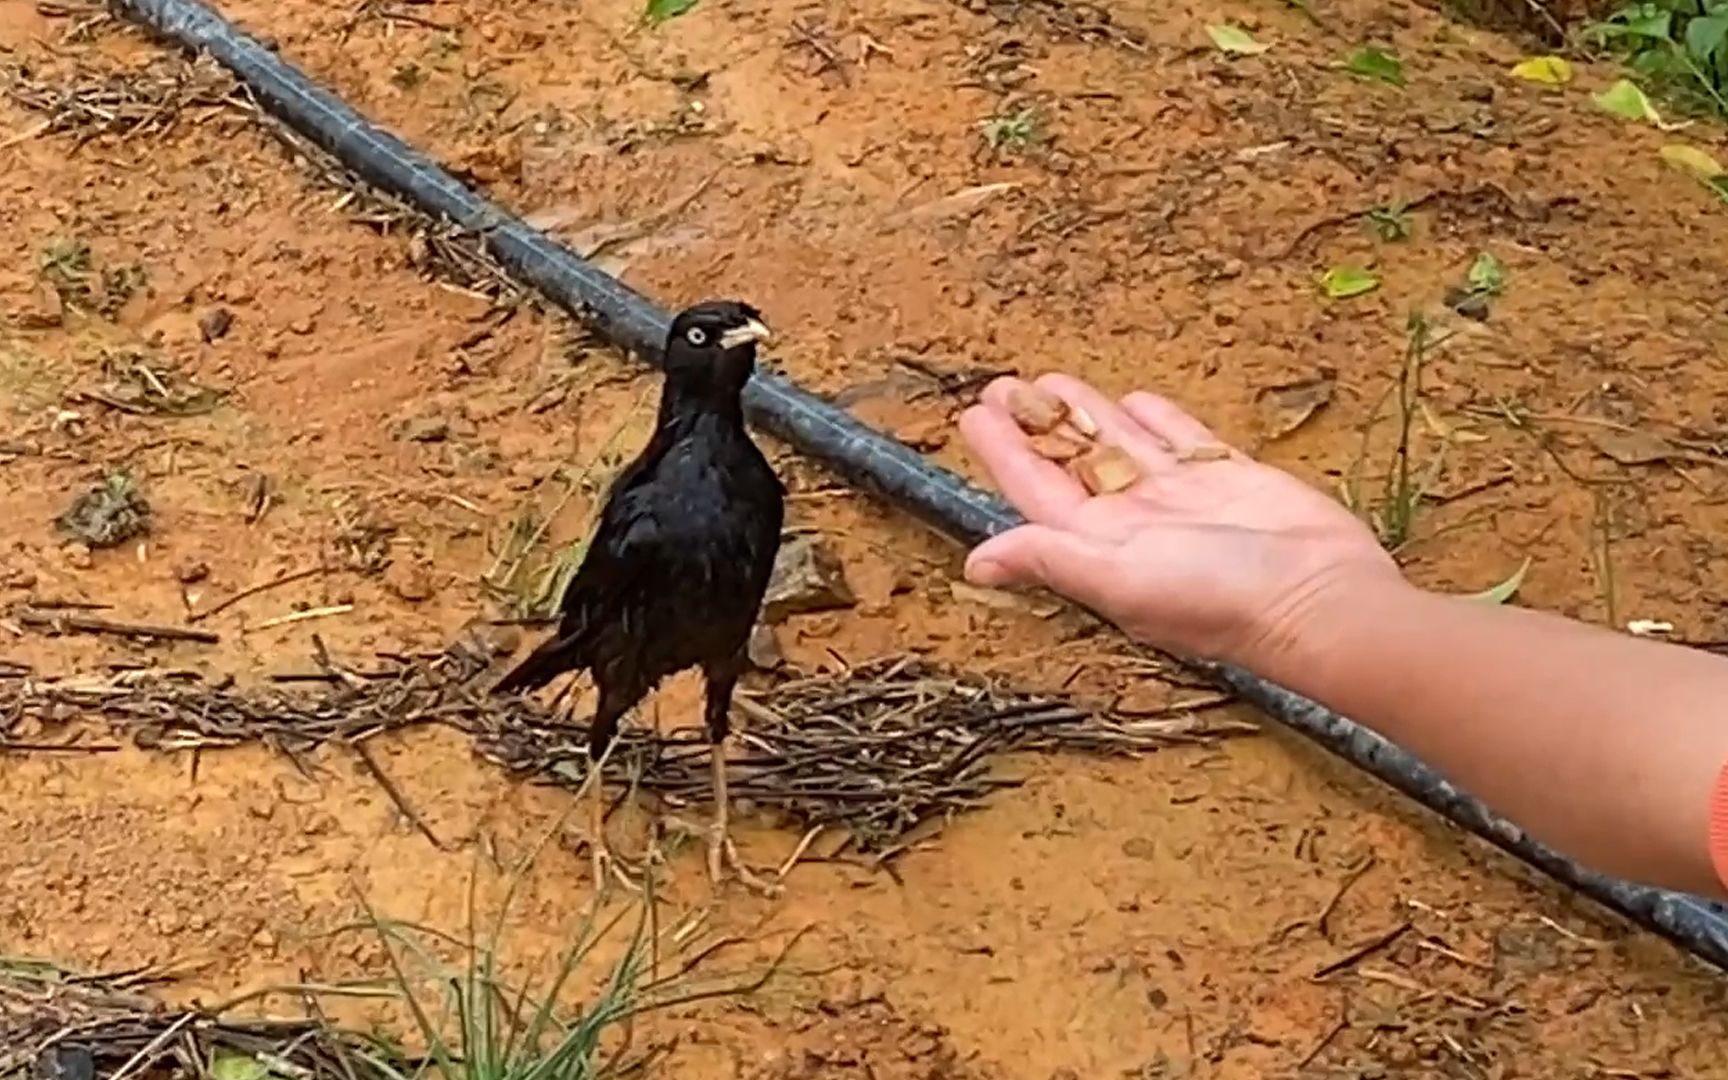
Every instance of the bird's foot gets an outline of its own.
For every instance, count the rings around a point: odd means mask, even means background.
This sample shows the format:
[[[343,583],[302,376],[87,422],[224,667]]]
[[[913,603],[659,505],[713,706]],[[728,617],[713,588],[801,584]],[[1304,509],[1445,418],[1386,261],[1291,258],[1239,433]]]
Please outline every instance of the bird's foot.
[[[769,881],[757,875],[744,864],[728,831],[722,824],[710,827],[708,845],[708,867],[711,880],[717,889],[723,884],[728,868],[748,888],[762,896],[771,897],[776,896],[783,890],[778,881]]]
[[[632,895],[643,895],[643,886],[626,870],[624,861],[612,851],[602,836],[589,844],[595,893],[603,895],[614,881]]]

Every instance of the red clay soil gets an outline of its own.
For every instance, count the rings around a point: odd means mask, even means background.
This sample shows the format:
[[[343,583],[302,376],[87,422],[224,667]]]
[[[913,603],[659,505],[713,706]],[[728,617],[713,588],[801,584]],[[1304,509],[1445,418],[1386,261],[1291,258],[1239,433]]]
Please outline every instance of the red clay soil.
[[[1175,396],[1235,440],[1333,490],[1354,474],[1376,502],[1397,427],[1380,406],[1402,363],[1407,311],[1423,307],[1451,337],[1427,359],[1413,452],[1439,464],[1402,556],[1420,582],[1478,591],[1531,560],[1519,602],[1597,621],[1665,620],[1687,639],[1723,638],[1728,519],[1720,444],[1728,376],[1728,208],[1656,152],[1676,138],[1725,154],[1716,127],[1666,134],[1593,113],[1588,97],[1617,73],[1588,66],[1562,91],[1508,77],[1524,46],[1399,0],[1327,3],[1319,26],[1281,5],[869,4],[710,0],[651,30],[633,2],[231,0],[224,9],[356,105],[670,307],[710,294],[748,296],[781,332],[775,363],[946,463],[970,471],[951,424],[978,373],[1072,369],[1117,392],[1148,385]],[[336,554],[340,570],[252,597],[206,622],[219,645],[49,635],[0,620],[0,657],[57,675],[139,664],[259,678],[308,665],[315,633],[340,657],[437,646],[498,603],[480,584],[513,518],[546,476],[588,477],[550,537],[579,538],[598,482],[642,438],[654,381],[528,305],[507,310],[422,272],[425,244],[355,222],[355,207],[234,108],[195,105],[155,132],[81,140],[11,100],[0,106],[0,480],[7,496],[0,601],[101,600],[114,618],[175,624],[221,597]],[[1720,1076],[1728,1023],[1722,979],[1276,731],[1127,761],[1031,757],[1008,766],[1028,780],[880,871],[826,862],[797,867],[777,902],[730,894],[707,918],[771,951],[803,926],[792,969],[752,999],[693,1005],[643,1028],[672,1049],[658,1075],[768,1077]],[[173,964],[172,996],[214,1002],[253,988],[378,973],[380,948],[350,926],[361,898],[384,914],[459,930],[475,868],[520,853],[569,809],[568,793],[513,781],[448,732],[376,739],[375,756],[442,843],[434,848],[350,754],[330,749],[298,767],[263,748],[0,758],[0,951],[107,970]],[[1069,614],[957,590],[959,550],[775,448],[795,491],[791,523],[839,551],[858,604],[779,626],[789,664],[813,672],[907,651],[1098,703],[1150,709],[1193,696]],[[139,34],[84,11],[0,1],[0,64],[41,84],[177,61]],[[556,946],[590,890],[586,858],[557,843],[541,856],[517,906],[511,956],[523,964]],[[150,536],[93,552],[55,529],[73,493],[128,468],[154,508]],[[227,392],[215,409],[175,418],[124,407],[144,365],[157,379]],[[1506,268],[1485,323],[1446,314],[1443,297],[1485,250]],[[1406,88],[1353,79],[1334,62],[1370,39],[1404,56]],[[1274,47],[1258,58],[1224,58],[1202,28],[1229,18]],[[1329,302],[1315,279],[1342,263],[1374,268],[1377,291]],[[758,820],[742,833],[751,860],[778,863],[799,833]],[[673,860],[675,908],[709,902],[698,854]],[[1412,235],[1384,240],[1362,223],[1370,208],[1403,203]],[[642,719],[691,722],[692,687],[678,682]],[[69,311],[44,281],[68,267],[90,291]],[[1332,393],[1310,417],[1287,388],[1318,383]],[[1315,974],[1408,924],[1389,945],[1324,978]],[[382,1006],[337,999],[336,1016],[362,1022]]]

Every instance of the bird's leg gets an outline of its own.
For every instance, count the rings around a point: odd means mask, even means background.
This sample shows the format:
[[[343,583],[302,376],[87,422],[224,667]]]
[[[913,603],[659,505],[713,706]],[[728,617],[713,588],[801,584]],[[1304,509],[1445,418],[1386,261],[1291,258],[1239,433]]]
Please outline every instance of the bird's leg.
[[[621,696],[603,690],[590,730],[589,749],[591,795],[590,832],[590,851],[596,893],[603,892],[610,880],[616,880],[630,892],[641,892],[640,887],[624,872],[610,846],[606,831],[606,801],[604,791],[604,767],[615,745],[619,721],[627,708]]]
[[[729,867],[742,883],[757,892],[769,895],[779,892],[779,886],[758,877],[744,865],[729,834],[729,802],[725,755],[725,739],[729,733],[731,696],[743,663],[741,656],[732,662],[707,668],[705,719],[711,746],[711,778],[715,809],[708,842],[708,867],[711,879],[717,888],[722,882],[725,870]]]
[[[605,831],[606,804],[603,788],[596,763],[590,798],[590,819],[589,842],[594,888],[597,894],[604,892],[608,886],[612,868],[612,855]]]
[[[726,869],[730,868],[742,883],[756,892],[766,895],[774,895],[780,891],[779,885],[759,877],[744,864],[729,833],[729,805],[723,743],[714,743],[711,748],[712,782],[715,804],[714,819],[710,829],[708,852],[708,865],[711,878],[716,885],[721,884]]]

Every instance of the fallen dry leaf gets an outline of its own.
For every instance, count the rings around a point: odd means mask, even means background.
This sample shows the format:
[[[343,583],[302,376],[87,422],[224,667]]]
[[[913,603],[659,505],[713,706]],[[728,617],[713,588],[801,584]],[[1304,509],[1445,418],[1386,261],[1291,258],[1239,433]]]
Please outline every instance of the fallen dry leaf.
[[[964,188],[890,216],[889,223],[895,225],[913,223],[929,224],[961,218],[969,218],[995,197],[1019,187],[1017,182],[1000,182]]]
[[[1095,446],[1069,464],[1070,471],[1094,496],[1124,491],[1139,479],[1139,471],[1133,459],[1121,448],[1106,444]]]
[[[1297,430],[1333,399],[1336,387],[1335,380],[1329,376],[1265,389],[1257,395],[1265,440],[1272,441],[1283,438]]]
[[[1653,464],[1684,456],[1681,450],[1661,436],[1635,431],[1624,432],[1604,430],[1592,433],[1591,440],[1599,451],[1616,462],[1625,465]]]
[[[958,602],[975,604],[997,610],[1029,613],[1041,618],[1047,618],[1056,614],[1061,610],[1061,605],[1048,599],[1041,601],[1009,591],[974,586],[968,583],[956,581],[951,583],[951,595]]]

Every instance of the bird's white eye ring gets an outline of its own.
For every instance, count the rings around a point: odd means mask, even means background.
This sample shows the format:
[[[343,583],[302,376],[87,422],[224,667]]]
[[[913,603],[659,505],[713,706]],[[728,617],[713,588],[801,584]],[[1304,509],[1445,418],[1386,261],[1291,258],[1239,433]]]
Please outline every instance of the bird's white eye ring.
[[[698,327],[690,327],[686,333],[686,338],[690,344],[699,347],[705,344],[707,340],[707,335],[704,330]]]

